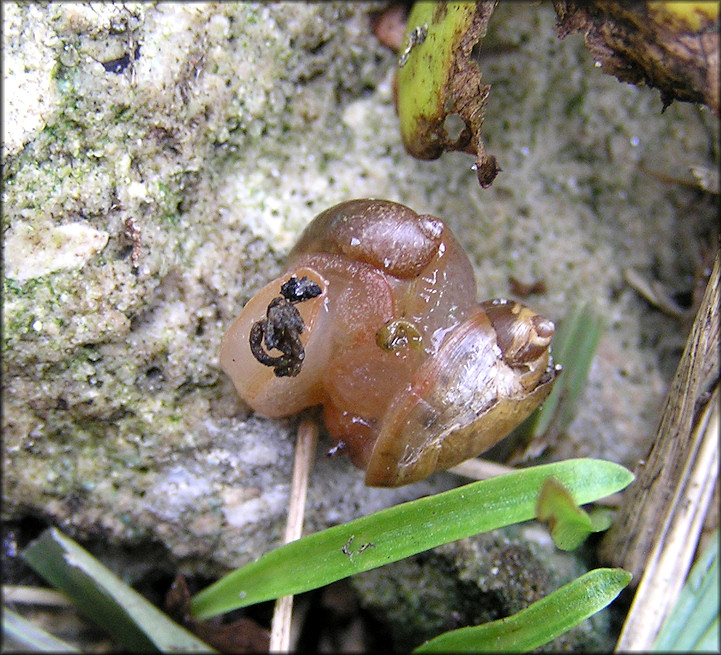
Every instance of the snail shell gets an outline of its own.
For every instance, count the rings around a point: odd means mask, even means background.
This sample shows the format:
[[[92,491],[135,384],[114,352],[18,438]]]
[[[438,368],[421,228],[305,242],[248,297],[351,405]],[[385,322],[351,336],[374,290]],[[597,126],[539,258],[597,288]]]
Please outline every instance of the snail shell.
[[[367,486],[397,486],[421,480],[434,471],[446,469],[493,446],[532,412],[549,393],[558,371],[549,357],[554,323],[516,302],[500,299],[477,303],[472,265],[448,227],[439,218],[417,214],[403,205],[388,201],[363,199],[344,202],[323,212],[309,224],[290,253],[284,273],[259,291],[230,326],[221,345],[221,367],[231,378],[240,396],[258,413],[271,417],[287,416],[314,405],[322,405],[326,430],[357,466],[366,470]],[[271,357],[271,346],[282,354]]]

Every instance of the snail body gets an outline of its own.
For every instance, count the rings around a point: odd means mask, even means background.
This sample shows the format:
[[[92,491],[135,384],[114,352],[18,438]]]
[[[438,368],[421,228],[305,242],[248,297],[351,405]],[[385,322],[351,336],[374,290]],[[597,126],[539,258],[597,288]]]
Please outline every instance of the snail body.
[[[417,214],[405,206],[388,201],[363,199],[341,203],[321,213],[307,227],[289,255],[284,273],[254,296],[226,332],[221,347],[221,366],[233,381],[238,392],[253,410],[268,417],[287,416],[314,405],[322,405],[325,426],[341,452],[347,453],[354,464],[365,470],[367,486],[397,486],[417,481],[487,450],[510,432],[548,395],[558,372],[549,358],[554,324],[521,304],[500,299],[476,303],[476,288],[472,265],[449,229],[439,218]]]

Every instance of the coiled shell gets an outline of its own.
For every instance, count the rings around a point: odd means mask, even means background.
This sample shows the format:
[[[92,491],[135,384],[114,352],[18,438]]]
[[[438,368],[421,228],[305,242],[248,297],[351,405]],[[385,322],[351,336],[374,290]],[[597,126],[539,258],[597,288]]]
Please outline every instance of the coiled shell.
[[[477,303],[474,275],[469,260],[447,226],[440,219],[416,213],[402,205],[388,201],[363,199],[344,202],[323,212],[310,223],[291,252],[284,273],[255,294],[227,331],[221,346],[221,367],[231,377],[240,396],[258,413],[271,417],[287,416],[312,405],[323,405],[323,416],[329,434],[356,465],[366,470],[366,485],[395,486],[411,483],[487,450],[519,424],[548,395],[558,371],[551,363],[550,351],[553,323],[519,303],[500,299]],[[269,344],[282,354],[271,358]],[[280,362],[275,368],[258,360]],[[292,293],[301,281],[304,291]],[[295,334],[288,326],[302,326]]]

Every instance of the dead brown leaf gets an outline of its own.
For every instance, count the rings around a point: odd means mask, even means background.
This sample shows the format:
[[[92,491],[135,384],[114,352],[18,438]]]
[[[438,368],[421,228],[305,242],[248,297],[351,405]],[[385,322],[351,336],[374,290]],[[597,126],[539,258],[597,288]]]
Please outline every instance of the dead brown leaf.
[[[696,30],[662,13],[662,9],[653,7],[651,3],[627,3],[603,1],[583,3],[570,0],[553,0],[558,19],[556,31],[560,39],[574,32],[583,32],[587,47],[604,72],[616,76],[620,81],[646,85],[660,89],[664,109],[674,100],[705,103],[719,116],[719,40],[718,21],[709,20]]]
[[[191,596],[184,575],[178,574],[166,596],[166,611],[172,618],[199,637],[204,642],[223,653],[248,653],[269,652],[270,632],[248,618],[240,618],[230,623],[224,624],[214,620],[200,621],[194,618],[190,611]]]

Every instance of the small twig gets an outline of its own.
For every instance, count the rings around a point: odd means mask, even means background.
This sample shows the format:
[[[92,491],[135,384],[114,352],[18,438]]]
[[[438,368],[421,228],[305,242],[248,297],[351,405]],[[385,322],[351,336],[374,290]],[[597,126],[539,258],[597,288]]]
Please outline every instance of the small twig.
[[[284,541],[286,543],[299,539],[302,534],[303,521],[309,473],[314,457],[318,434],[317,423],[311,419],[303,419],[298,428],[290,495],[289,508]],[[290,634],[293,599],[291,595],[277,599],[271,626],[270,647],[270,652],[290,652]]]
[[[680,307],[669,295],[663,285],[657,281],[649,281],[636,271],[630,268],[625,268],[624,273],[625,280],[631,287],[651,304],[672,317],[680,319],[686,317],[689,312]]]

